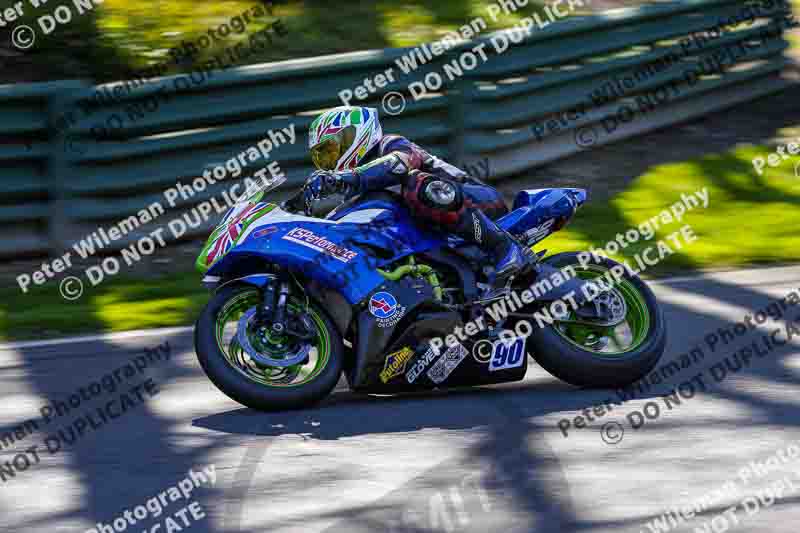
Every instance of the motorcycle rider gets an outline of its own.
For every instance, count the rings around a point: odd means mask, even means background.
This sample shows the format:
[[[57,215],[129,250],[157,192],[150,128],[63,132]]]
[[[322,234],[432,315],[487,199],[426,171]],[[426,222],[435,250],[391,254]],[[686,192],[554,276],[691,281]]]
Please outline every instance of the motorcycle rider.
[[[348,196],[365,192],[399,187],[403,197],[414,215],[477,245],[493,257],[495,262],[492,285],[497,288],[535,260],[529,248],[522,245],[492,220],[509,212],[500,193],[495,189],[468,175],[460,169],[434,156],[409,140],[399,135],[383,134],[377,112],[374,108],[343,106],[325,111],[311,123],[309,130],[309,146],[313,162],[318,169],[308,180],[306,186],[306,203],[338,193]]]

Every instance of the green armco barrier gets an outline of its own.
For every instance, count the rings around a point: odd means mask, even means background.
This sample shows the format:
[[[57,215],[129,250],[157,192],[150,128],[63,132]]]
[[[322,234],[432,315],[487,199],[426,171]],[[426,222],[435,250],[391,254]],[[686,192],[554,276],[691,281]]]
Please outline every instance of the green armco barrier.
[[[211,164],[224,162],[264,139],[269,131],[295,126],[296,143],[276,146],[268,158],[253,162],[239,180],[276,160],[288,179],[275,194],[279,196],[298,186],[313,169],[306,149],[306,129],[318,111],[340,104],[339,91],[354,89],[391,67],[395,78],[354,104],[379,108],[385,130],[406,135],[459,165],[490,158],[492,179],[502,179],[564,156],[745,102],[787,88],[782,21],[787,9],[776,4],[771,11],[759,11],[757,22],[726,28],[721,34],[705,35],[723,21],[744,15],[749,4],[736,0],[685,0],[617,10],[590,16],[571,16],[525,35],[513,30],[482,35],[476,41],[462,42],[405,75],[396,62],[414,49],[388,49],[318,57],[146,80],[126,81],[96,86],[82,80],[0,86],[0,224],[8,226],[12,237],[0,243],[0,256],[61,255],[74,242],[101,227],[108,227],[157,201],[166,206],[163,192],[177,183],[189,184]],[[231,186],[233,177],[177,202],[166,214],[106,248],[118,249]],[[403,93],[407,106],[395,116],[380,108],[384,96],[391,92]],[[416,100],[409,87],[440,76],[443,86]],[[458,60],[479,49],[486,55],[472,69]],[[206,236],[214,219],[186,233],[185,237]],[[588,131],[604,133],[589,146],[577,141]],[[730,55],[724,69],[710,70],[701,68]],[[640,112],[630,120],[620,120],[620,111],[628,107]],[[706,36],[703,46],[688,47],[688,37]],[[743,50],[735,59],[731,50]]]

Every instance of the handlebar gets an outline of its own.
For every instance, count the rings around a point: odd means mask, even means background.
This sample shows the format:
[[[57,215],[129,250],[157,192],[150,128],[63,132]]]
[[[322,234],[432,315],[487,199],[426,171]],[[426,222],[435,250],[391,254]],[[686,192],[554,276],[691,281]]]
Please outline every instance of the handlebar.
[[[302,212],[307,216],[313,216],[313,202],[308,202],[305,196],[305,192],[309,182],[305,182],[298,190],[295,194],[285,200],[280,206],[285,210],[291,212]],[[348,188],[346,192],[343,193],[345,199],[350,198],[356,194]]]
[[[305,198],[305,183],[298,191],[283,202],[280,206],[285,210],[291,212],[297,212],[301,211],[308,216],[309,208],[310,206],[306,205]]]

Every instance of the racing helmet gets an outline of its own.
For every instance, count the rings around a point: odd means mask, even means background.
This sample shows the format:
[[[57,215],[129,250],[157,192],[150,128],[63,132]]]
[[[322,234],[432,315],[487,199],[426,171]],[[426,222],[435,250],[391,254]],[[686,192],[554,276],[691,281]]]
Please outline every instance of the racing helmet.
[[[317,117],[309,126],[309,146],[313,163],[320,170],[338,171],[352,169],[360,164],[367,153],[381,141],[383,134],[376,109],[356,106],[342,106],[328,110]]]

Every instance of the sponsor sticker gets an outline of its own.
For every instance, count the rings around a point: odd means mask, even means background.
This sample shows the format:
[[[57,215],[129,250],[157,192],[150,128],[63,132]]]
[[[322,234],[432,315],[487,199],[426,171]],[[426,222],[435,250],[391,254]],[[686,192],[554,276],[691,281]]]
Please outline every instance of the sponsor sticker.
[[[390,318],[397,312],[398,306],[397,300],[391,293],[385,292],[378,292],[372,296],[369,302],[369,310],[371,314],[377,318]]]
[[[253,238],[261,238],[275,233],[279,229],[275,226],[270,226],[263,228],[259,229],[253,232]]]
[[[376,319],[378,326],[382,328],[386,328],[395,326],[402,318],[405,315],[406,309],[404,306],[398,306],[397,311],[392,317],[384,319]]]
[[[492,356],[489,366],[489,371],[495,371],[519,367],[523,363],[525,355],[525,337],[518,337],[512,341],[496,340],[493,346]]]
[[[427,374],[431,381],[438,384],[442,383],[463,360],[466,356],[468,352],[466,348],[458,342],[455,346],[449,348],[436,362],[428,371]]]
[[[434,349],[430,348],[413,363],[410,369],[406,374],[406,379],[409,384],[413,384],[416,380],[425,370],[436,357]]]
[[[540,225],[532,228],[526,231],[524,235],[528,244],[533,244],[541,240],[548,235],[551,231],[552,227],[556,221],[555,219],[551,219],[546,221]]]
[[[405,307],[398,304],[397,300],[391,293],[382,291],[376,293],[370,298],[369,305],[369,310],[372,315],[376,317],[376,321],[379,327],[383,328],[395,326],[405,314]]]
[[[387,383],[392,379],[405,373],[407,364],[415,352],[410,347],[404,347],[400,350],[392,353],[387,356],[385,360],[384,368],[380,374],[380,378],[383,383]]]
[[[358,253],[349,249],[334,243],[320,236],[309,230],[297,227],[291,230],[281,238],[312,249],[325,254],[344,263],[348,263],[354,258],[358,256]]]

